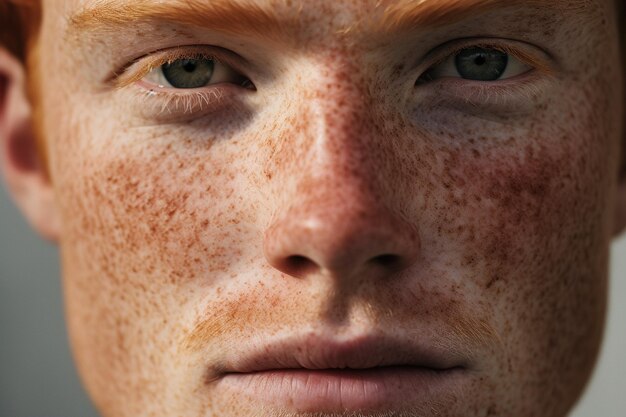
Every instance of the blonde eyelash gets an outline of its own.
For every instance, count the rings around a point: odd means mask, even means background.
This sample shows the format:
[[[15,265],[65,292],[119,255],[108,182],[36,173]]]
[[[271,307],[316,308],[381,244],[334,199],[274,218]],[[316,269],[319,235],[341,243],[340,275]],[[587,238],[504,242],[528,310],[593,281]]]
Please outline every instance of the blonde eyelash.
[[[476,86],[474,91],[469,95],[465,99],[466,104],[477,105],[487,102],[493,105],[500,106],[504,105],[512,99],[518,99],[522,97],[527,100],[531,100],[540,94],[541,91],[539,87],[531,82],[518,83],[517,84],[504,87],[484,86]]]
[[[133,95],[136,101],[141,103],[142,110],[151,116],[185,115],[210,111],[221,107],[224,102],[230,98],[230,94],[225,94],[225,90],[230,86],[219,84],[214,85],[209,88],[203,88],[184,90],[164,87],[144,80],[146,76],[163,65],[182,59],[209,59],[232,67],[237,71],[238,64],[226,56],[222,57],[206,51],[206,47],[200,46],[196,47],[192,46],[182,49],[164,50],[136,60],[122,70],[120,74],[111,78],[110,82],[117,90],[134,85],[126,91]]]
[[[545,75],[553,75],[555,69],[543,60],[538,59],[534,56],[518,48],[514,48],[510,46],[494,43],[486,42],[482,42],[466,42],[456,47],[451,51],[445,51],[429,69],[443,63],[449,58],[468,48],[477,48],[492,49],[511,55],[544,74]]]
[[[122,88],[140,81],[152,71],[164,65],[169,64],[182,59],[207,59],[215,62],[225,64],[237,68],[237,65],[225,57],[220,57],[198,49],[202,47],[189,47],[186,49],[180,50],[167,50],[136,60],[128,66],[122,70],[121,74],[117,74],[113,77],[112,84],[117,88]]]
[[[144,85],[139,88],[129,89],[143,104],[149,104],[147,111],[160,114],[191,114],[204,111],[212,107],[217,108],[227,97],[224,93],[224,88],[219,86],[194,90],[180,91],[155,85]],[[219,57],[206,51],[206,47],[198,46],[192,46],[182,49],[164,50],[136,60],[122,70],[121,74],[112,76],[111,84],[118,89],[141,82],[152,71],[164,65],[182,59],[208,59],[231,66],[236,70],[239,65],[227,56]],[[540,94],[540,89],[535,83],[537,76],[530,79],[508,83],[504,80],[495,85],[483,85],[477,84],[470,87],[464,86],[466,104],[477,105],[486,102],[495,104],[523,96],[530,99]],[[441,64],[452,56],[468,48],[475,47],[497,50],[514,56],[544,76],[554,74],[553,67],[543,60],[518,48],[487,41],[478,41],[470,42],[469,40],[450,50],[441,53],[429,69]]]
[[[498,106],[504,105],[513,100],[525,99],[532,100],[541,94],[541,88],[536,82],[556,74],[555,68],[549,62],[521,49],[493,42],[476,40],[467,40],[451,49],[443,51],[438,54],[434,64],[431,64],[425,74],[433,68],[443,63],[451,57],[468,48],[482,48],[496,50],[513,56],[532,68],[526,74],[495,82],[489,83],[474,82],[463,80],[447,79],[440,86],[449,93],[438,96],[440,101],[449,100],[450,94],[458,100],[463,100],[465,104],[477,107],[486,104]],[[446,88],[451,83],[459,83],[458,87]],[[435,79],[429,82],[438,82],[441,80]]]
[[[131,91],[144,104],[148,104],[151,108],[145,109],[150,112],[160,114],[192,114],[197,112],[201,112],[209,108],[214,107],[223,102],[225,98],[222,90],[217,88],[207,89],[201,91],[180,93],[172,92],[167,93],[157,91],[154,89],[138,88]],[[157,97],[160,99],[152,100]]]

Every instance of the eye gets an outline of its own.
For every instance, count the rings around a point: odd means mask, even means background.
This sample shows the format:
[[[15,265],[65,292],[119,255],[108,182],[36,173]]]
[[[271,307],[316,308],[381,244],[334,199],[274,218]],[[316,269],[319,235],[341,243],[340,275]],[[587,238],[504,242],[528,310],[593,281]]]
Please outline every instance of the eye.
[[[418,80],[418,84],[427,82],[446,77],[457,78],[474,81],[491,82],[511,78],[528,72],[534,68],[523,62],[513,55],[506,51],[491,47],[469,47],[460,50],[436,64],[426,71]]]
[[[200,57],[195,57],[172,59],[150,70],[142,80],[163,88],[184,89],[196,89],[215,84],[228,83],[235,84],[244,87],[249,88],[251,84],[250,80],[236,71],[228,65],[217,60],[215,58],[198,56]]]

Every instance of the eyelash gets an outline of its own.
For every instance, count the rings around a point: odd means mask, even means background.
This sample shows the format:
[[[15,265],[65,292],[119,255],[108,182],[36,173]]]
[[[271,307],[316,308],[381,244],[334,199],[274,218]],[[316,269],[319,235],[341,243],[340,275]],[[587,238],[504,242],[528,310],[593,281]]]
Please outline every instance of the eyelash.
[[[176,113],[191,114],[217,108],[223,104],[228,97],[223,91],[223,87],[213,87],[209,89],[205,88],[197,91],[192,91],[180,92],[174,88],[172,92],[157,91],[143,87],[132,89],[133,96],[143,103],[152,106],[147,110],[156,112],[158,114],[172,114]]]
[[[416,87],[432,84],[438,84],[451,93],[454,98],[464,97],[466,102],[475,104],[500,102],[519,95],[529,100],[540,91],[535,81],[542,76],[549,76],[553,74],[552,67],[542,60],[520,49],[498,43],[467,39],[453,48],[437,48],[441,51],[429,60],[435,60],[420,76],[416,82]],[[229,66],[241,74],[240,64],[223,53],[208,53],[206,46],[193,46],[182,49],[160,51],[135,60],[123,69],[120,74],[114,75],[113,84],[118,89],[134,84],[139,86],[131,90],[132,94],[141,101],[151,105],[151,110],[160,114],[165,113],[171,114],[179,112],[187,114],[217,109],[225,104],[235,94],[227,90],[241,88],[231,84],[221,83],[215,84],[208,88],[191,89],[187,90],[146,85],[142,80],[150,72],[166,64],[182,59],[211,59],[217,63]],[[457,78],[436,79],[420,83],[420,79],[431,69],[464,50],[473,47],[497,50],[509,54],[533,68],[524,74],[500,81],[486,82],[474,81]]]
[[[452,95],[456,97],[460,96],[464,97],[466,102],[477,104],[487,102],[498,103],[513,97],[521,96],[526,99],[531,99],[539,93],[540,89],[536,83],[540,78],[554,75],[553,67],[543,60],[521,49],[495,42],[467,39],[450,50],[446,48],[437,53],[434,58],[434,63],[429,65],[426,70],[422,72],[416,83],[416,88],[430,83],[439,85],[451,91]],[[475,81],[458,78],[437,79],[420,83],[420,79],[431,69],[464,50],[473,47],[496,50],[513,56],[532,68],[526,73],[503,80],[487,82]]]
[[[152,110],[160,114],[165,113],[172,114],[178,112],[186,114],[199,112],[218,108],[233,96],[226,91],[240,87],[224,83],[215,84],[208,88],[201,88],[188,90],[147,85],[143,80],[150,72],[157,69],[166,64],[183,59],[209,59],[219,64],[227,65],[237,72],[242,73],[239,69],[240,64],[225,54],[208,53],[206,46],[194,46],[183,49],[161,51],[137,59],[123,69],[120,74],[113,76],[112,83],[118,90],[136,83],[139,87],[131,89],[131,93],[141,101],[152,105]]]

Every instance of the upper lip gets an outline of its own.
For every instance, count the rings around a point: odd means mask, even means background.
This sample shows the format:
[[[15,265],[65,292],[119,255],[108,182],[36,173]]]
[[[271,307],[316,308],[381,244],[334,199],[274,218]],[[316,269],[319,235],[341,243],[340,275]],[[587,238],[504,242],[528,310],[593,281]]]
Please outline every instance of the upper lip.
[[[331,369],[362,369],[392,366],[409,366],[425,368],[440,371],[466,367],[465,359],[458,350],[428,343],[412,341],[387,335],[374,335],[368,334],[352,337],[341,337],[312,333],[284,338],[270,339],[262,343],[244,345],[229,355],[230,359],[222,364],[223,373],[248,373],[282,369],[308,369],[312,370]]]

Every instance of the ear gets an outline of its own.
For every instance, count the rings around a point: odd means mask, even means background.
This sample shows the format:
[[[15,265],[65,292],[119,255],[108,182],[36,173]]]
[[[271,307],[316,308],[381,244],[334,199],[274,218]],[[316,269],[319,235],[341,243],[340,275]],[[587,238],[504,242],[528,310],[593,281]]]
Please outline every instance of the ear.
[[[34,229],[47,239],[56,241],[59,235],[60,223],[53,187],[47,174],[46,164],[41,160],[33,123],[32,108],[27,97],[26,71],[22,63],[0,46],[0,166],[10,193],[14,200]]]

